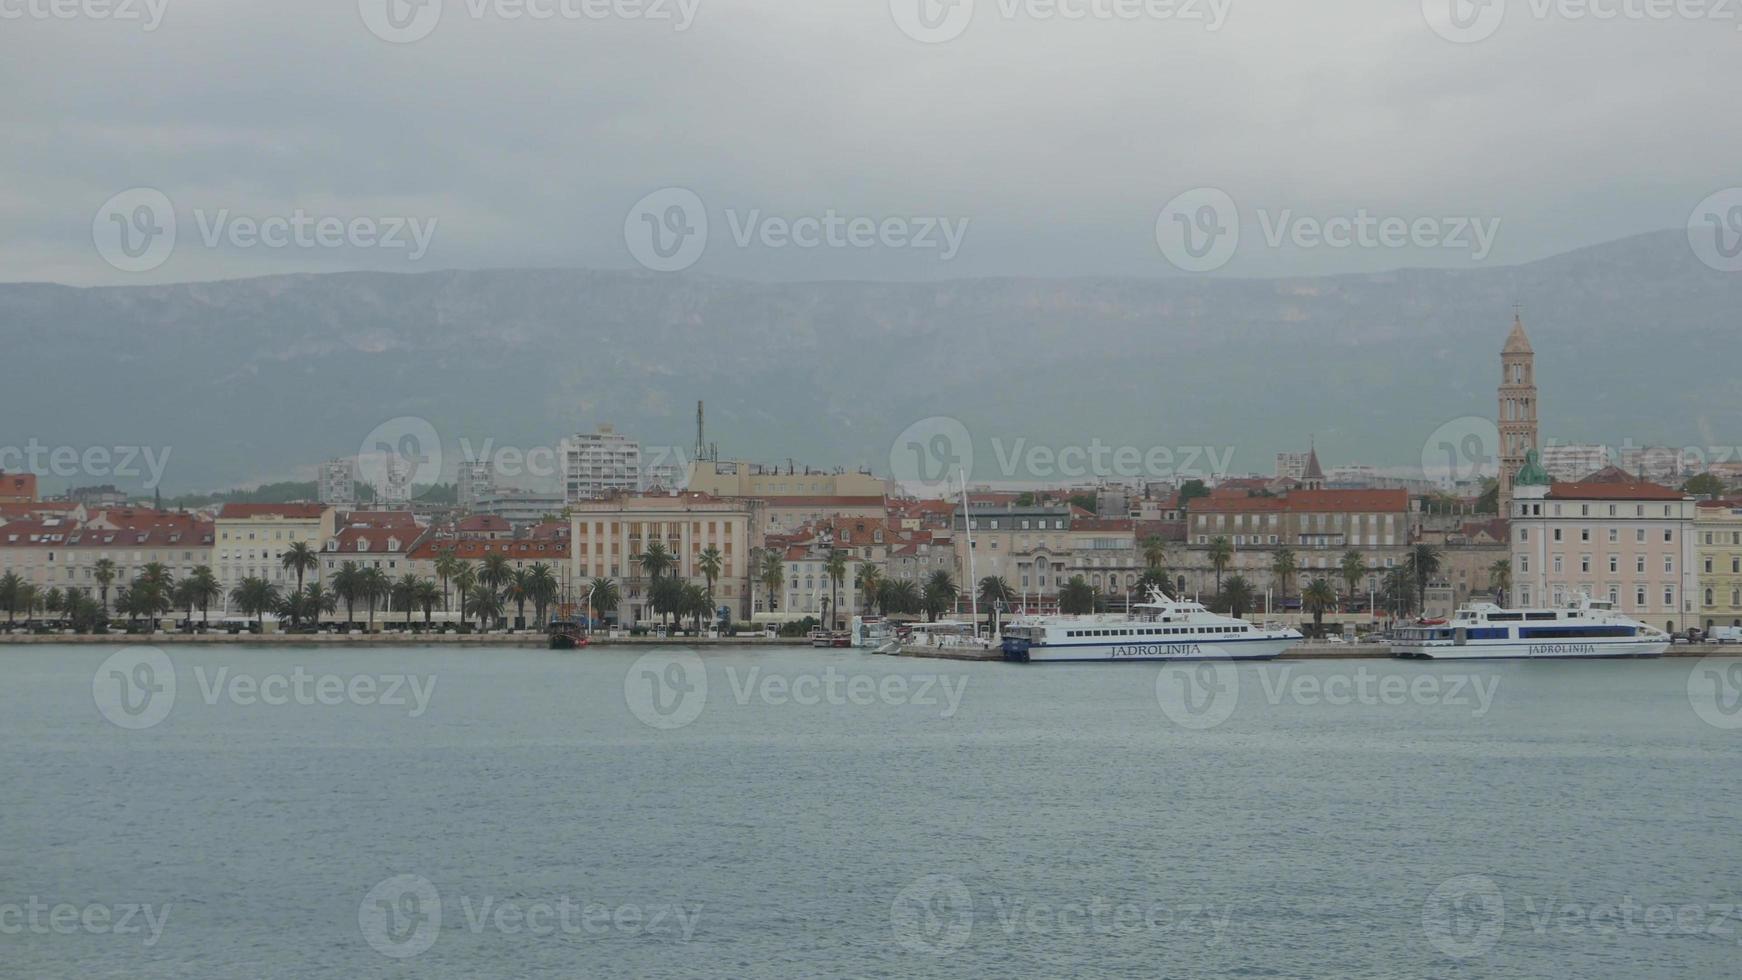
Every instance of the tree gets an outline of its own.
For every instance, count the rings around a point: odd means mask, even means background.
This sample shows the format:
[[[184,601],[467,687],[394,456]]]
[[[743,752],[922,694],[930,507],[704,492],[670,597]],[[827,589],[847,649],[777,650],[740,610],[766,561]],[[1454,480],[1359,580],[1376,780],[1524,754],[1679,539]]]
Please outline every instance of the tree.
[[[65,594],[58,588],[51,587],[43,596],[43,607],[46,612],[52,615],[60,613],[63,609],[66,601]]]
[[[785,565],[782,555],[775,551],[767,551],[761,556],[760,579],[765,588],[768,600],[767,609],[772,612],[776,608],[778,595],[784,582]]]
[[[680,606],[685,615],[693,618],[697,634],[703,630],[703,619],[712,613],[712,601],[708,590],[702,586],[691,583],[681,583],[680,588]]]
[[[859,565],[856,575],[856,587],[867,611],[880,599],[880,591],[884,582],[881,570],[872,562],[863,562]]]
[[[593,581],[588,598],[591,613],[595,614],[595,621],[604,621],[608,612],[617,609],[621,603],[621,593],[617,584],[612,578],[598,578]]]
[[[107,611],[98,601],[85,595],[80,594],[70,602],[69,617],[74,629],[82,633],[94,633],[100,629],[106,628]]]
[[[952,610],[956,607],[959,590],[950,573],[941,569],[934,572],[927,580],[922,591],[922,601],[929,621],[936,621],[938,617]]]
[[[683,582],[675,576],[662,576],[653,578],[648,590],[649,606],[668,623],[672,615],[682,618],[684,597]]]
[[[342,563],[338,571],[333,575],[332,588],[338,600],[344,603],[346,609],[347,630],[354,622],[354,606],[357,600],[362,597],[364,584],[362,580],[362,570],[356,562],[347,560]]]
[[[1001,622],[1000,610],[1005,606],[1016,601],[1016,594],[1006,580],[998,576],[986,576],[980,580],[978,590],[979,602],[992,613],[993,635],[999,635]]]
[[[466,603],[478,620],[481,631],[488,631],[490,623],[499,620],[503,614],[503,604],[500,595],[495,588],[480,580],[473,587]]]
[[[25,583],[18,588],[15,601],[17,605],[25,614],[25,625],[28,630],[31,626],[35,611],[42,605],[42,594],[38,587],[33,584]]]
[[[546,621],[546,608],[556,600],[559,587],[557,578],[551,566],[544,562],[536,562],[527,571],[527,590],[535,608],[535,616],[542,629]]]
[[[0,576],[0,605],[3,605],[7,613],[9,626],[14,623],[21,590],[25,584],[19,575],[13,572],[7,572],[4,576]]]
[[[412,624],[412,615],[416,607],[419,591],[425,580],[414,574],[406,573],[391,584],[392,599],[405,612],[405,625],[409,631]]]
[[[1385,576],[1381,586],[1381,594],[1394,617],[1401,617],[1406,614],[1412,603],[1413,580],[1407,565],[1393,567]]]
[[[531,588],[530,574],[524,567],[511,572],[503,593],[505,601],[515,603],[517,626],[524,628],[526,604],[531,597]]]
[[[223,589],[211,567],[207,565],[200,565],[195,568],[186,581],[195,583],[193,594],[200,609],[202,624],[209,623],[209,607],[212,602],[222,601],[224,594]]]
[[[824,570],[831,583],[830,608],[833,612],[833,625],[838,625],[839,615],[838,593],[845,580],[848,568],[848,559],[844,551],[832,550],[824,564]]]
[[[109,610],[109,589],[117,577],[117,569],[115,563],[110,558],[102,558],[95,563],[93,574],[99,586],[102,607],[105,617]]]
[[[243,579],[231,592],[231,599],[244,614],[255,618],[257,627],[263,628],[263,618],[266,612],[276,609],[279,604],[278,588],[263,578],[250,576]],[[136,593],[140,590],[136,587],[132,590]]]
[[[1153,590],[1159,590],[1165,594],[1172,591],[1172,585],[1165,572],[1151,569],[1144,572],[1136,582],[1134,589],[1143,599],[1147,600]]]
[[[1302,593],[1303,606],[1313,615],[1315,635],[1323,635],[1323,614],[1336,606],[1336,596],[1334,588],[1323,578],[1315,578]]]
[[[469,597],[477,582],[477,569],[470,563],[462,561],[450,577],[459,596],[460,606],[460,619],[461,623],[469,622],[468,609]]]
[[[1346,598],[1352,601],[1360,580],[1366,573],[1366,561],[1363,554],[1357,550],[1351,549],[1344,553],[1340,561],[1340,573],[1346,585]]]
[[[513,574],[513,569],[507,557],[501,554],[488,554],[483,560],[477,574],[476,582],[499,592],[507,586]]]
[[[1512,562],[1510,558],[1503,558],[1495,561],[1489,567],[1491,585],[1495,592],[1497,604],[1505,606],[1511,587]]]
[[[1478,496],[1475,508],[1476,513],[1483,514],[1498,514],[1499,486],[1498,481],[1493,478],[1484,478],[1481,483],[1482,489]]]
[[[370,567],[362,570],[359,576],[359,598],[364,600],[368,615],[367,630],[373,633],[373,617],[378,603],[390,596],[391,590],[391,582],[380,568]]]
[[[319,559],[314,549],[304,542],[295,542],[280,557],[281,568],[295,572],[296,578],[296,594],[300,595],[303,589],[305,572],[314,570],[318,567]],[[293,626],[300,626],[300,618],[293,615]],[[291,609],[295,610],[294,602]]]
[[[1242,617],[1253,605],[1254,592],[1250,584],[1243,576],[1237,574],[1227,579],[1219,593],[1220,602],[1229,610],[1229,615],[1237,619]]]
[[[444,591],[436,585],[434,581],[427,579],[421,579],[412,600],[423,610],[426,631],[431,628],[432,622],[432,610],[437,601],[446,601]]]
[[[1215,570],[1216,582],[1216,591],[1219,596],[1222,591],[1222,580],[1223,574],[1233,556],[1232,544],[1226,536],[1218,536],[1211,541],[1208,556]]]
[[[1178,494],[1178,502],[1181,509],[1187,508],[1191,500],[1199,498],[1207,498],[1212,494],[1202,479],[1193,479],[1186,481],[1182,484]]]
[[[444,613],[449,609],[449,581],[464,564],[457,556],[455,547],[449,546],[438,550],[434,562],[434,568],[441,582],[441,596]]]
[[[1707,472],[1696,475],[1685,482],[1682,488],[1683,492],[1694,496],[1721,497],[1726,493],[1727,488],[1723,480],[1713,473]]]
[[[723,571],[723,555],[717,546],[709,545],[700,555],[696,564],[706,581],[706,592],[711,607],[715,591],[715,584]]]
[[[172,591],[172,600],[178,608],[186,608],[188,615],[188,628],[192,628],[195,608],[200,604],[202,597],[200,584],[191,574],[176,584]]]
[[[1166,542],[1160,536],[1150,536],[1143,541],[1142,549],[1146,567],[1150,571],[1159,573],[1165,578],[1168,555]]]
[[[1425,612],[1425,591],[1431,577],[1439,570],[1441,563],[1441,554],[1437,548],[1427,544],[1417,544],[1412,549],[1407,561],[1407,565],[1414,579],[1415,595],[1420,602],[1420,606]]]
[[[1285,546],[1281,548],[1274,554],[1272,562],[1272,573],[1277,581],[1280,592],[1280,599],[1285,602],[1291,590],[1292,581],[1298,567],[1295,554],[1292,549]]]
[[[640,567],[651,579],[656,580],[673,568],[674,559],[662,542],[654,541],[648,545],[645,551],[634,559]]]
[[[917,615],[923,611],[923,597],[914,582],[903,580],[885,580],[880,591],[879,604],[885,615]]]
[[[302,591],[299,599],[300,613],[310,618],[313,623],[318,625],[322,615],[333,613],[337,604],[337,595],[317,581],[308,583]]]
[[[1059,591],[1059,604],[1061,613],[1068,615],[1085,615],[1093,612],[1098,604],[1098,594],[1082,575],[1072,577]]]

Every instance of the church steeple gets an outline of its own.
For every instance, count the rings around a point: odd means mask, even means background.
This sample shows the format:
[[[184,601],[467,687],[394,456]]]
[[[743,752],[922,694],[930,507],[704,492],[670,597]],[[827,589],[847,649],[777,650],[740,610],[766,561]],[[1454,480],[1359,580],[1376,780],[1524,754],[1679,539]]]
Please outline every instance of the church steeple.
[[[1302,482],[1307,490],[1324,490],[1325,477],[1319,460],[1316,453],[1316,437],[1310,446],[1309,455],[1302,474]]]
[[[1510,516],[1515,480],[1532,452],[1538,448],[1537,390],[1534,380],[1534,351],[1523,326],[1521,314],[1515,312],[1515,320],[1501,353],[1502,380],[1498,390],[1499,404],[1498,428],[1501,442],[1498,500],[1500,515]]]

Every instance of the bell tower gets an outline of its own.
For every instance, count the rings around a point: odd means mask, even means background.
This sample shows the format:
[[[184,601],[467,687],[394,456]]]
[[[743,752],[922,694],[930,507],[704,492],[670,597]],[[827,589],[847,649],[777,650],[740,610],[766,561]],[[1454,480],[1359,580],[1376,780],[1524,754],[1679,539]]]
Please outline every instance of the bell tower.
[[[1534,353],[1522,323],[1521,314],[1515,314],[1515,321],[1501,354],[1503,376],[1498,391],[1498,429],[1501,442],[1498,503],[1500,516],[1509,516],[1515,481],[1529,454],[1539,448],[1537,390],[1534,379]]]

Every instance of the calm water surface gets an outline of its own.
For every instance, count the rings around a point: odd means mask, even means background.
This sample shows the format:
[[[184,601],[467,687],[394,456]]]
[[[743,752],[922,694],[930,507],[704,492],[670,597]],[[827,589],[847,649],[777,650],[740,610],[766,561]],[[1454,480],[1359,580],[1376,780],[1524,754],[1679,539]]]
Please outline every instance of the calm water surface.
[[[1026,667],[899,660],[812,649],[554,653],[533,650],[168,648],[166,662],[112,648],[8,648],[0,694],[0,973],[21,977],[950,976],[1734,977],[1742,960],[1742,730],[1734,729],[1742,663],[1693,661],[1472,665],[1348,662],[1169,671],[1143,665]]]

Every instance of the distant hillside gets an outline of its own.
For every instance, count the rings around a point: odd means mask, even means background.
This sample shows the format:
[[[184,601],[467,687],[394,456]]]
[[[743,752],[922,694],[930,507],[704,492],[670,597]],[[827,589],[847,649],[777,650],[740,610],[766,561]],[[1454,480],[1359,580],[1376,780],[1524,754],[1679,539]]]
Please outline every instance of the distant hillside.
[[[429,419],[455,456],[458,439],[519,447],[550,446],[565,432],[607,420],[650,443],[692,444],[695,400],[707,400],[710,437],[731,455],[888,469],[890,443],[911,421],[936,414],[959,418],[975,435],[980,477],[995,477],[992,438],[1053,446],[1087,444],[1233,447],[1235,470],[1269,470],[1274,451],[1303,448],[1314,434],[1326,463],[1416,464],[1425,438],[1446,419],[1493,412],[1498,350],[1519,302],[1538,353],[1545,434],[1563,439],[1703,444],[1742,441],[1742,383],[1731,363],[1742,306],[1742,276],[1714,273],[1693,258],[1680,231],[1634,237],[1522,266],[1468,271],[1419,270],[1314,279],[996,279],[904,284],[853,282],[775,284],[630,273],[548,270],[306,275],[169,286],[78,289],[52,285],[0,285],[0,383],[7,393],[0,445],[150,445],[172,449],[166,493],[272,479],[310,479],[309,463],[352,452],[378,423],[403,414]]]

